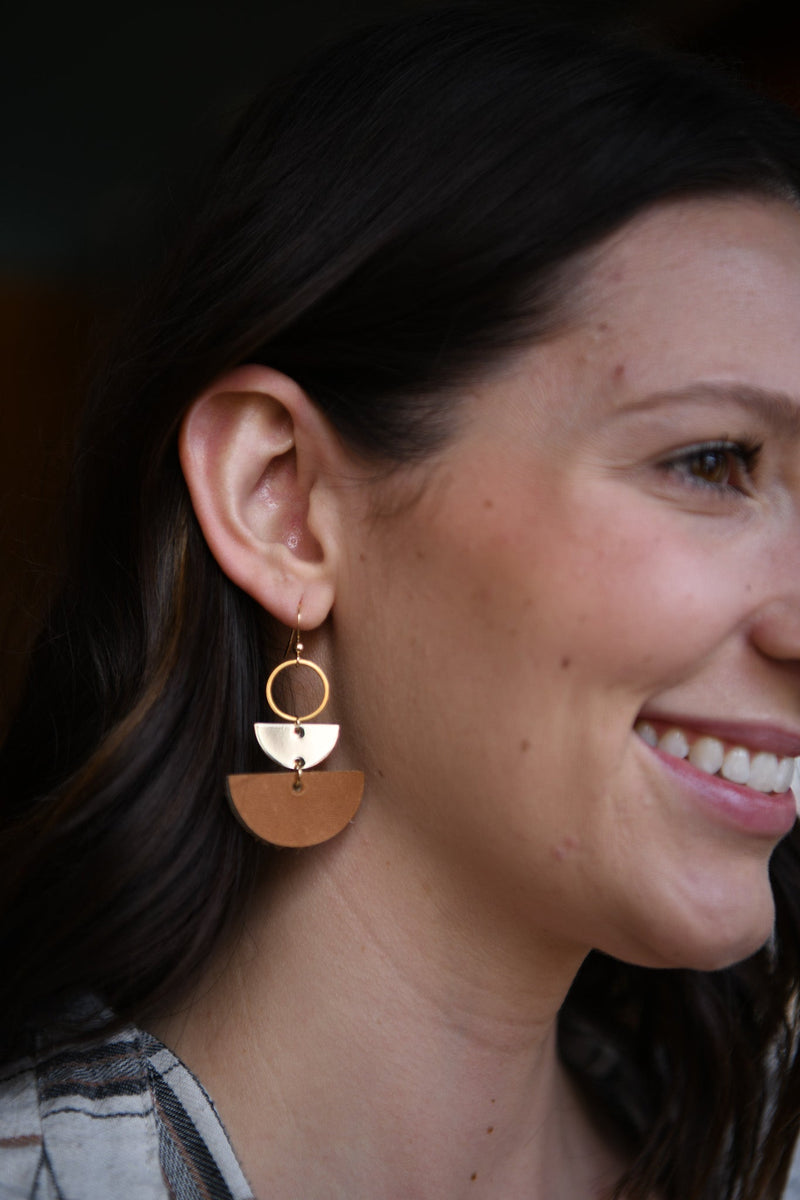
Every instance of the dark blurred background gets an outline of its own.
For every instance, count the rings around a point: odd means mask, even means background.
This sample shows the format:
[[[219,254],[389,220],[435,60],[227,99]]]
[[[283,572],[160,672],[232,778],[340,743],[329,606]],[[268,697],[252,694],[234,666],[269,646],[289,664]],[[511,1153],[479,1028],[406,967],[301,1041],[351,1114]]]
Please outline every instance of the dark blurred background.
[[[50,2],[20,6],[6,3],[0,17],[0,173],[0,706],[0,719],[17,686],[30,633],[53,576],[53,518],[63,489],[70,446],[90,358],[146,265],[156,259],[166,231],[178,222],[194,170],[259,86],[309,51],[376,17],[431,7],[430,0],[233,0],[226,3],[137,2],[57,4]],[[728,62],[760,89],[800,109],[800,6],[774,0],[563,0],[536,7],[594,24],[634,25],[649,38]]]

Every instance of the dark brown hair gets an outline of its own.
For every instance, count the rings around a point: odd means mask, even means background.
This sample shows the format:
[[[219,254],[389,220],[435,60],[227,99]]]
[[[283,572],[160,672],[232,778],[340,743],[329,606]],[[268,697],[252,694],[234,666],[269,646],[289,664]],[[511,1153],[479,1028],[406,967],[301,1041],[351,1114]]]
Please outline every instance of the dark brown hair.
[[[27,688],[1,757],[2,817],[0,832],[0,1023],[6,1056],[23,1050],[31,1027],[67,1030],[70,999],[89,993],[123,1020],[171,996],[240,914],[264,853],[233,821],[223,797],[226,774],[262,768],[249,731],[259,714],[266,656],[264,614],[220,572],[196,525],[176,457],[176,431],[191,399],[228,368],[248,361],[269,364],[298,380],[354,448],[377,461],[395,463],[428,454],[450,433],[459,385],[476,369],[549,329],[563,291],[564,267],[643,208],[669,197],[723,193],[798,194],[800,138],[795,120],[695,62],[529,18],[490,16],[462,8],[381,25],[329,50],[252,107],[209,175],[175,253],[141,302],[91,397],[81,434],[66,527],[66,573],[33,655]],[[623,1194],[639,1200],[656,1192],[667,1200],[751,1200],[779,1196],[797,1129],[800,1094],[797,1015],[800,872],[797,836],[781,842],[771,862],[778,921],[771,944],[746,963],[715,973],[646,971],[593,954],[578,977],[561,1014],[560,1051],[588,1095],[630,1145],[634,1159]]]

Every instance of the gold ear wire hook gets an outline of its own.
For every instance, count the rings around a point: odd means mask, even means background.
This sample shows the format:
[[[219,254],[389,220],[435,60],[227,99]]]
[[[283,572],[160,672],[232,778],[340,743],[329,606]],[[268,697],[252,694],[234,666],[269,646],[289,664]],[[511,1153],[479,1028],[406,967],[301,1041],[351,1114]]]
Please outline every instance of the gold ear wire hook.
[[[300,625],[301,611],[298,604],[296,627],[290,632],[290,636],[283,657],[284,660],[288,659],[290,655],[293,643],[295,644],[295,660],[299,660],[301,652],[304,648],[300,640]]]
[[[296,662],[299,663],[301,653],[304,648],[300,639],[301,635],[300,623],[301,613],[300,604],[298,604],[296,627],[296,633],[295,648]]]

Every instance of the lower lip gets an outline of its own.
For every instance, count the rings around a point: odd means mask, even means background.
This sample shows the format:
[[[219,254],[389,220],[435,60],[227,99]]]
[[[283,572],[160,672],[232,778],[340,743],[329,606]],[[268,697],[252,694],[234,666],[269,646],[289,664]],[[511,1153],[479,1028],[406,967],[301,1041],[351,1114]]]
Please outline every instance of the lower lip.
[[[794,794],[791,790],[778,794],[766,794],[745,786],[731,782],[719,776],[713,776],[696,768],[687,759],[679,759],[658,749],[648,746],[664,767],[682,783],[684,790],[691,792],[693,802],[723,824],[749,834],[775,839],[785,836],[793,827],[797,814]]]

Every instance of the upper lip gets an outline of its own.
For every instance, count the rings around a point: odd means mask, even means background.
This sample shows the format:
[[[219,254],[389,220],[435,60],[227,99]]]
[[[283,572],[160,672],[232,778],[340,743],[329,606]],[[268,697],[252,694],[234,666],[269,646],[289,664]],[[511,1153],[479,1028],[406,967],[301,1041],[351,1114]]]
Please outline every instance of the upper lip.
[[[800,757],[800,732],[781,725],[758,721],[719,719],[656,711],[652,709],[644,709],[638,715],[637,720],[654,721],[719,739],[724,742],[754,750],[772,753],[780,757]]]

